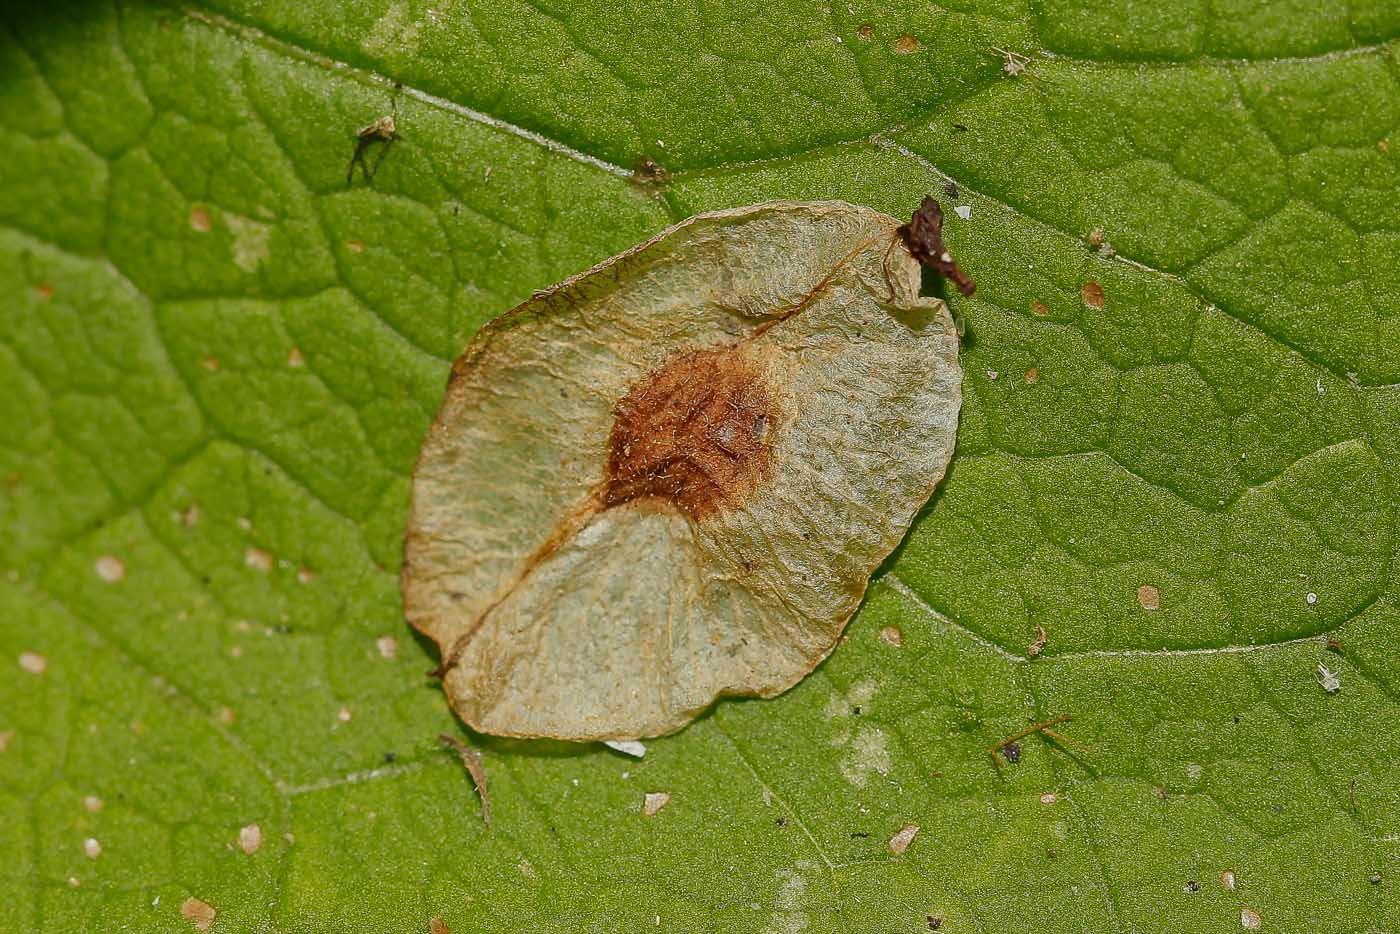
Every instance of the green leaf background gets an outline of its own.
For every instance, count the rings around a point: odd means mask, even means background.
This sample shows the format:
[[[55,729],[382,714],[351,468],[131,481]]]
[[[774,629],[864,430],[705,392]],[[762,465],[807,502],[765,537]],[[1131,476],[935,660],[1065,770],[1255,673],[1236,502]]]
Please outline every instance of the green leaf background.
[[[698,0],[380,0],[338,8],[325,0],[218,0],[192,5],[13,2],[0,18],[0,833],[0,930],[189,932],[185,898],[215,906],[214,932],[417,932],[440,916],[452,931],[888,932],[1061,932],[1400,931],[1400,616],[1393,554],[1400,457],[1400,7],[1391,0],[894,0]],[[972,212],[949,218],[949,238],[980,291],[952,305],[965,324],[966,403],[954,466],[827,663],[776,701],[730,701],[635,761],[601,748],[472,739],[485,750],[494,822],[484,828],[461,763],[434,740],[457,724],[425,672],[434,659],[402,622],[396,580],[412,463],[453,359],[478,326],[531,294],[693,213],[771,198],[841,198],[906,215],[927,190]],[[357,128],[392,111],[402,138],[381,152],[372,184],[344,182]],[[1028,738],[1020,765],[994,768],[986,747],[1032,722],[1061,714],[1082,749]],[[670,172],[660,187],[628,179],[642,156]],[[1028,54],[1030,74],[1009,75],[996,48]],[[887,841],[907,823],[921,828],[902,856]],[[669,791],[668,807],[644,817],[643,794]],[[236,841],[250,823],[264,838],[250,855]],[[1319,661],[1340,677],[1336,694],[1318,685]]]

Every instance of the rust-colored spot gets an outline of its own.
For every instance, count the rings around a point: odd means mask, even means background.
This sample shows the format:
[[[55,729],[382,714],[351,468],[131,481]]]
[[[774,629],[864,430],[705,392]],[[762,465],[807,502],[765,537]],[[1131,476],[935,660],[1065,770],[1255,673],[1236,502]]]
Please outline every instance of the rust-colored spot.
[[[357,239],[346,240],[345,245],[346,249],[350,252],[358,254],[364,252],[365,246],[363,242]]]
[[[1024,377],[1026,383],[1031,385],[1039,381],[1039,372],[1037,367],[1031,367],[1025,372]]]
[[[919,41],[910,35],[902,35],[893,41],[892,46],[893,50],[899,54],[911,54],[919,50]]]
[[[768,434],[776,419],[764,372],[753,350],[741,345],[680,354],[635,384],[618,404],[610,439],[603,503],[606,508],[645,499],[666,501],[698,520],[740,501],[766,476],[771,458]]]
[[[207,210],[203,207],[197,205],[190,211],[189,220],[190,225],[195,231],[203,233],[208,232],[212,229],[212,220]]]
[[[1094,281],[1089,281],[1081,288],[1081,294],[1083,302],[1090,307],[1100,311],[1104,306],[1104,292],[1102,286],[1098,283]]]
[[[210,904],[200,899],[193,897],[188,897],[182,904],[180,908],[180,915],[193,924],[194,928],[200,931],[209,931],[213,926],[218,911]]]
[[[450,934],[450,929],[446,921],[440,917],[435,916],[429,920],[428,927],[429,934]]]
[[[54,294],[54,290],[52,286],[46,283],[41,283],[35,287],[35,291],[40,300],[46,301],[51,300]]]
[[[1044,302],[1040,301],[1035,301],[1032,306],[1031,310],[1034,315],[1041,317],[1048,315],[1048,308]]]
[[[873,26],[867,22],[858,27],[856,33],[859,38],[863,40],[869,40],[873,37],[874,31]]]
[[[1157,611],[1160,607],[1160,593],[1158,587],[1148,584],[1142,584],[1137,591],[1137,600],[1142,608],[1149,611]]]

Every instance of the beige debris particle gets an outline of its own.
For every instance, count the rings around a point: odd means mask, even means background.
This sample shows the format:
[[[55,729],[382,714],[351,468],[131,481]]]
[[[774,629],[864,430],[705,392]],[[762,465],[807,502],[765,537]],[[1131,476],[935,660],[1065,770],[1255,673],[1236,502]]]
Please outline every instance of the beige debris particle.
[[[898,54],[906,55],[916,52],[919,48],[919,41],[910,35],[903,35],[892,41],[892,49]]]
[[[1033,641],[1029,645],[1027,651],[1029,657],[1034,658],[1038,656],[1043,650],[1048,641],[1048,636],[1043,626],[1037,624]]]
[[[85,809],[90,812],[97,812],[103,810],[104,804],[102,799],[93,795],[83,797],[82,802]]]
[[[356,254],[363,253],[365,246],[362,241],[356,239],[346,240],[345,245],[346,249],[351,252]]]
[[[180,914],[192,923],[195,929],[201,931],[209,931],[212,927],[217,914],[216,909],[208,903],[194,897],[189,897],[182,904],[180,908]]]
[[[897,627],[892,625],[884,627],[880,632],[878,637],[884,642],[895,647],[902,647],[903,643],[901,630]]]
[[[901,855],[906,852],[914,838],[920,829],[918,825],[908,823],[891,837],[888,844],[890,851],[896,855]]]
[[[230,657],[237,659],[242,658],[244,654],[244,648],[240,645],[231,645],[228,650]]]
[[[297,578],[300,583],[307,584],[316,578],[316,573],[307,567],[303,566],[297,571]]]
[[[352,718],[352,712],[348,707],[342,706],[337,713],[337,718],[341,723],[349,722]]]
[[[1256,930],[1260,929],[1262,922],[1260,915],[1252,909],[1246,907],[1241,909],[1240,916],[1241,926],[1246,930]]]
[[[81,884],[81,880],[76,877],[70,876],[67,880],[68,885],[73,888],[78,888]]]
[[[450,928],[443,918],[435,916],[428,921],[428,930],[429,934],[450,934]]]
[[[18,664],[24,671],[36,675],[42,675],[46,671],[48,664],[47,656],[31,651],[21,652],[18,658]]]
[[[1144,610],[1151,611],[1157,611],[1160,607],[1160,594],[1159,590],[1156,586],[1148,584],[1142,584],[1137,590],[1137,601]]]
[[[294,347],[289,350],[287,361],[287,366],[294,368],[299,368],[304,366],[305,360],[303,355],[299,348]]]
[[[1042,317],[1048,315],[1048,306],[1042,301],[1035,301],[1032,305],[1032,313],[1037,316]]]
[[[247,548],[244,558],[247,566],[256,570],[266,572],[271,570],[274,564],[274,557],[270,552],[256,548]]]
[[[235,521],[239,529],[245,531],[251,531],[253,527],[251,519],[247,517],[238,517]]]
[[[6,752],[10,743],[16,734],[14,730],[7,730],[5,731],[0,731],[0,753]]]
[[[379,637],[376,641],[376,647],[380,656],[386,659],[392,659],[396,658],[398,649],[398,643],[396,638],[389,635]]]
[[[1025,372],[1024,377],[1026,383],[1031,385],[1039,381],[1039,371],[1037,367],[1031,367]]]
[[[84,840],[82,845],[84,854],[90,859],[95,859],[102,854],[102,847],[99,841],[95,838],[88,837]]]
[[[119,558],[109,555],[104,555],[97,558],[94,564],[95,571],[102,580],[111,583],[119,582],[125,577],[126,569],[124,564]]]
[[[220,362],[216,357],[208,356],[202,360],[202,365],[208,372],[217,372],[220,368]]]
[[[263,836],[260,826],[255,822],[240,828],[238,835],[238,844],[245,854],[251,855],[255,853],[261,848],[263,841]]]
[[[1219,875],[1223,886],[1227,890],[1233,891],[1236,886],[1236,877],[1233,869],[1226,869]]]
[[[1059,800],[1058,795],[1054,792],[1047,792],[1042,794],[1041,794],[1039,799],[1042,804],[1049,805],[1053,805]]]
[[[1081,290],[1081,296],[1084,303],[1088,306],[1097,310],[1103,310],[1105,299],[1103,289],[1101,285],[1095,281],[1090,281],[1085,283]]]
[[[41,301],[47,301],[51,300],[54,294],[54,289],[49,283],[41,283],[35,287],[35,292]]]
[[[670,794],[666,792],[654,792],[645,794],[642,812],[644,815],[649,817],[653,816],[668,804],[671,798]]]
[[[192,208],[189,217],[189,223],[192,229],[201,233],[208,233],[212,228],[212,220],[207,210],[203,206],[197,205]]]
[[[180,521],[186,527],[193,527],[198,521],[200,514],[199,508],[197,504],[191,503],[180,515]]]
[[[868,23],[864,23],[857,28],[856,33],[859,38],[863,40],[870,40],[874,34],[874,29],[872,25]]]

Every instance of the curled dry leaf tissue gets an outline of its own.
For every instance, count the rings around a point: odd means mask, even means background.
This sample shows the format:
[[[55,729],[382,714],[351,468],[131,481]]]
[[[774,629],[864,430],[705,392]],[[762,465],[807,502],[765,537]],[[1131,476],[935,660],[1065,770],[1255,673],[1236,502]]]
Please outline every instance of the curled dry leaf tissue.
[[[920,270],[897,220],[868,208],[830,201],[768,203],[696,216],[534,297],[481,330],[458,360],[415,470],[402,583],[407,618],[441,647],[443,685],[455,710],[473,729],[492,734],[574,740],[629,739],[673,733],[723,695],[774,696],[800,681],[832,650],[879,564],[891,553],[942,477],[952,452],[961,402],[958,339],[945,303],[919,296]]]

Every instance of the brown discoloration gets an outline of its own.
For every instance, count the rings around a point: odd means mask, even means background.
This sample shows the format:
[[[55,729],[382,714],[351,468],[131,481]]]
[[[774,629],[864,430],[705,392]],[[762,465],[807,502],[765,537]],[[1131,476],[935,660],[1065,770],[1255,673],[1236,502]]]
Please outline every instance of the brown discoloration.
[[[1142,584],[1137,591],[1137,600],[1139,604],[1144,610],[1151,611],[1157,611],[1160,607],[1160,591],[1156,586],[1149,584]]]
[[[658,187],[666,185],[670,180],[670,173],[665,167],[648,157],[641,157],[632,170],[631,181],[636,184],[645,187]]]
[[[1039,317],[1044,317],[1048,315],[1048,307],[1043,301],[1035,301],[1032,305],[1032,313]]]
[[[51,300],[54,294],[54,289],[49,283],[41,283],[35,287],[35,291],[39,299],[43,301],[47,301]]]
[[[860,39],[868,41],[873,37],[874,33],[873,25],[868,23],[864,23],[857,28],[856,34]]]
[[[1031,367],[1025,372],[1024,377],[1026,383],[1031,385],[1039,381],[1039,371],[1037,367]]]
[[[919,45],[918,40],[911,36],[903,35],[893,41],[892,46],[893,50],[898,54],[911,54],[915,52],[919,49]]]
[[[975,285],[949,253],[942,239],[943,214],[939,203],[930,196],[926,195],[908,223],[899,227],[897,231],[912,257],[924,266],[934,269],[952,282],[963,296],[970,297],[975,293]]]
[[[1084,303],[1088,306],[1097,310],[1103,310],[1105,299],[1103,289],[1101,285],[1095,281],[1090,281],[1085,283],[1081,290],[1081,296]]]
[[[441,733],[438,740],[444,745],[458,752],[461,756],[465,767],[473,781],[481,800],[481,810],[483,822],[489,826],[490,822],[489,809],[489,799],[485,772],[480,753],[457,738]]]
[[[212,228],[212,220],[208,212],[204,207],[196,205],[191,211],[189,217],[189,221],[191,228],[198,232],[209,232]]]
[[[634,385],[618,404],[610,440],[603,501],[608,508],[643,499],[666,501],[691,518],[702,519],[740,501],[765,477],[772,459],[768,436],[777,416],[762,368],[753,354],[740,346],[682,353]]]
[[[1028,647],[1027,653],[1029,657],[1034,658],[1038,656],[1043,650],[1048,641],[1048,636],[1043,626],[1037,625],[1035,629],[1035,635],[1033,640]]]

